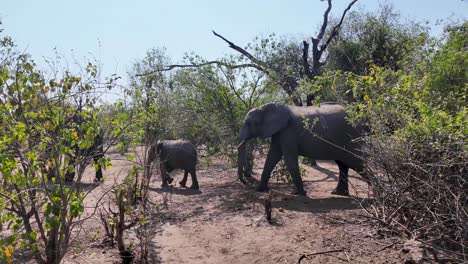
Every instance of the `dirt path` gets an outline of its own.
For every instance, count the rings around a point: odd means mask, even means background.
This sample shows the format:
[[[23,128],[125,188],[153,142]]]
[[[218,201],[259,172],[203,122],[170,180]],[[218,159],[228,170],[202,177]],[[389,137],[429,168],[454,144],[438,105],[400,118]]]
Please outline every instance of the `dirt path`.
[[[151,189],[151,196],[156,199],[166,199],[169,206],[160,219],[154,219],[155,234],[151,241],[150,251],[151,263],[297,263],[302,256],[301,263],[404,263],[417,253],[418,249],[410,244],[394,238],[388,238],[376,231],[364,217],[360,203],[369,203],[366,199],[367,185],[351,174],[352,195],[357,198],[335,196],[330,194],[337,182],[337,167],[334,163],[319,162],[317,168],[308,168],[304,182],[308,197],[304,197],[289,195],[294,187],[284,183],[270,182],[273,224],[269,224],[265,219],[264,204],[270,194],[258,193],[248,187],[241,185],[236,179],[236,170],[220,159],[206,168],[197,171],[201,189],[197,191],[176,187],[163,191],[159,186],[159,181],[155,181]],[[102,246],[95,234],[102,234],[102,227],[97,219],[87,221],[85,231],[79,236],[82,245],[66,256],[65,263],[112,263],[118,261],[118,251]],[[131,164],[115,153],[112,169],[106,171],[107,182],[94,188],[87,199],[87,203],[92,204],[107,189],[112,185],[112,179],[122,177]],[[183,176],[178,172],[175,183]],[[263,164],[258,164],[258,176]]]

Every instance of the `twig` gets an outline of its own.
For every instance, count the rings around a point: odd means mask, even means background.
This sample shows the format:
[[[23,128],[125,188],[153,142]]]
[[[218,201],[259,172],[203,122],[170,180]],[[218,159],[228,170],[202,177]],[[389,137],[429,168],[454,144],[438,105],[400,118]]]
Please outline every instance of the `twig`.
[[[345,250],[344,252],[347,258],[348,263],[349,262],[351,262],[350,259],[350,258],[347,252]]]
[[[316,252],[307,254],[302,254],[298,261],[298,264],[300,264],[303,259],[308,258],[312,256],[324,254],[340,252],[343,252],[343,249],[335,249],[337,250],[332,250]]]
[[[385,250],[391,247],[392,247],[397,244],[401,242],[398,241],[393,243],[392,243],[381,248],[382,249],[377,250],[377,252],[380,252]]]
[[[269,192],[268,196],[265,200],[265,210],[266,220],[267,220],[269,224],[272,224],[272,204],[271,202],[272,198],[272,194],[273,193]]]
[[[82,256],[78,254],[72,256],[79,258],[83,261],[85,262],[83,263],[91,263],[91,262],[87,260],[87,259]]]

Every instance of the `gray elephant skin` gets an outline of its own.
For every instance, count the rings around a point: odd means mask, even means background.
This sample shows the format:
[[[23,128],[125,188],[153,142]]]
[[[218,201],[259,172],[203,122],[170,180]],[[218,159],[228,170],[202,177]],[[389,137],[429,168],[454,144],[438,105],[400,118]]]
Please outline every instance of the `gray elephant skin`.
[[[299,169],[298,160],[299,155],[318,160],[335,160],[339,168],[339,178],[337,186],[332,193],[339,195],[349,195],[348,184],[348,169],[351,168],[365,177],[365,167],[362,157],[362,151],[363,143],[358,139],[366,129],[362,126],[353,126],[345,119],[346,111],[342,105],[334,103],[326,103],[316,107],[312,106],[308,107],[290,106],[274,103],[270,103],[250,110],[246,116],[240,131],[238,150],[238,173],[241,181],[245,183],[245,144],[247,140],[258,137],[263,138],[271,138],[271,145],[265,163],[260,182],[256,187],[256,191],[266,191],[271,173],[275,166],[283,157],[296,189],[293,194],[306,195]]]
[[[149,164],[159,158],[162,181],[162,187],[168,186],[173,180],[169,175],[169,173],[176,169],[180,169],[184,170],[184,177],[179,183],[181,186],[186,187],[188,173],[190,173],[192,181],[191,189],[199,189],[199,186],[196,175],[197,151],[193,144],[186,140],[181,139],[177,140],[166,140],[160,141],[155,145],[151,146],[148,153],[148,164]]]

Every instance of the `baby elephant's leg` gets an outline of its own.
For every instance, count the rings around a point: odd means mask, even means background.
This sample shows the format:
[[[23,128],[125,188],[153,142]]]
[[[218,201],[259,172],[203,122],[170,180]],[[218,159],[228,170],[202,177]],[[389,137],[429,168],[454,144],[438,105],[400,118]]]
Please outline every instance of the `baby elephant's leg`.
[[[165,166],[166,171],[166,175],[165,175],[167,183],[170,184],[173,182],[173,178],[170,175],[170,174],[174,169],[166,163]]]
[[[184,170],[184,175],[183,179],[179,182],[180,186],[185,187],[186,187],[186,183],[188,175],[188,171],[186,170]]]
[[[192,184],[190,188],[191,189],[199,189],[198,181],[197,180],[196,176],[196,172],[197,171],[194,170],[190,171],[190,172],[192,180]]]
[[[167,180],[168,184],[171,184],[173,182],[173,178],[168,174],[167,175]]]
[[[163,188],[168,186],[168,182],[167,180],[169,176],[164,165],[161,162],[160,166],[160,170],[162,183],[161,187],[163,187]]]

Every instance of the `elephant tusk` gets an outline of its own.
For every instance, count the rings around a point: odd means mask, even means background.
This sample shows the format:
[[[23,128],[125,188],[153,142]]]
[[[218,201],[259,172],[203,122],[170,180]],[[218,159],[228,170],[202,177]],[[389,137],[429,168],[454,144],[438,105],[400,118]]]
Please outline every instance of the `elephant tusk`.
[[[245,139],[243,140],[238,144],[237,148],[239,148],[247,141]]]

